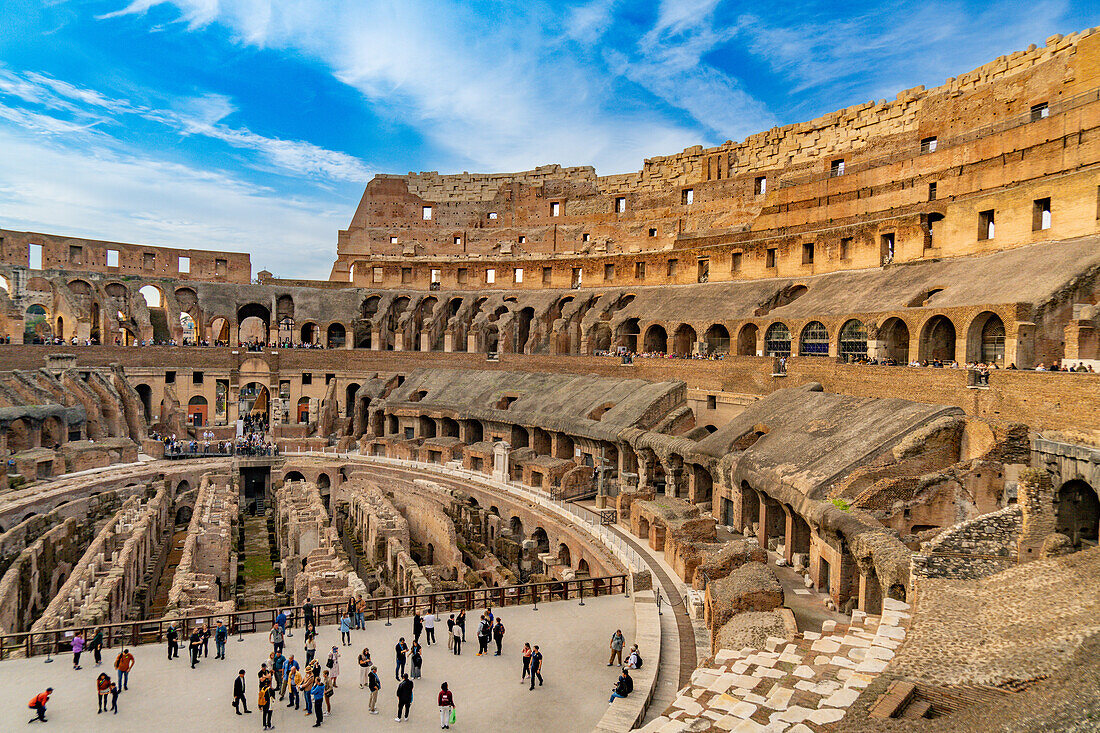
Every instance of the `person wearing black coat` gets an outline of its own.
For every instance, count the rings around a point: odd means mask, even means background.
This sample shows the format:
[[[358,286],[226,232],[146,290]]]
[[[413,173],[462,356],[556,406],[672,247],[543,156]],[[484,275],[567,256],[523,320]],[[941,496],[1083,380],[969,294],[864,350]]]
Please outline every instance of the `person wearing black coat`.
[[[402,721],[402,710],[404,710],[404,720],[408,719],[413,698],[413,688],[414,684],[409,678],[408,674],[403,674],[401,682],[397,687],[398,708],[396,722]]]
[[[251,713],[247,706],[245,680],[245,670],[241,669],[235,679],[233,691],[233,700],[232,704],[238,716],[242,714],[239,706],[243,704],[244,708],[244,713]]]

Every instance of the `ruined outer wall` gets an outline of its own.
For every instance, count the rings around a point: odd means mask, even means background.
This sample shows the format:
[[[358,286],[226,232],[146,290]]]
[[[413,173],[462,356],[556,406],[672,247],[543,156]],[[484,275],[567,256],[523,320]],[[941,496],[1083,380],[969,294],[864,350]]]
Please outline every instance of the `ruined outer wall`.
[[[85,528],[72,517],[45,532],[32,544],[20,553],[0,580],[0,633],[11,633],[24,631],[33,619],[33,610],[41,607],[50,601],[56,577],[65,575],[81,556],[86,534]]]
[[[114,242],[40,233],[0,230],[0,264],[25,267],[29,266],[29,244],[43,245],[42,270],[75,269],[117,275],[137,275],[167,277],[185,280],[204,280],[248,284],[251,280],[250,254],[191,249],[180,249]],[[107,267],[107,250],[117,252],[118,266]],[[180,257],[190,258],[189,272],[180,272]]]
[[[370,183],[348,230],[340,233],[331,280],[383,287],[427,286],[432,268],[444,288],[479,280],[470,258],[488,258],[501,286],[512,288],[567,287],[583,265],[585,283],[602,281],[612,285],[695,282],[697,258],[708,259],[710,281],[814,274],[839,269],[878,267],[887,258],[897,262],[974,253],[1096,231],[1094,167],[1100,162],[1100,148],[1083,133],[1097,127],[1100,104],[1097,88],[1098,34],[1085,31],[1003,57],[930,90],[919,87],[900,92],[894,101],[869,102],[706,150],[699,145],[677,154],[648,159],[640,172],[591,179],[590,170],[544,168],[516,174],[442,176],[432,173],[379,177]],[[1052,196],[1056,212],[1051,230],[1034,231],[1032,201]],[[977,234],[979,211],[996,210],[997,239],[987,241]],[[636,255],[659,253],[640,276],[635,267]],[[679,267],[663,268],[670,249],[678,251]],[[512,265],[527,269],[522,283],[511,278]],[[1032,108],[1046,103],[1047,115],[1032,119]],[[882,236],[894,238],[893,253],[888,256]],[[807,259],[802,245],[811,244],[816,252]],[[833,165],[842,160],[843,174],[835,175]]]

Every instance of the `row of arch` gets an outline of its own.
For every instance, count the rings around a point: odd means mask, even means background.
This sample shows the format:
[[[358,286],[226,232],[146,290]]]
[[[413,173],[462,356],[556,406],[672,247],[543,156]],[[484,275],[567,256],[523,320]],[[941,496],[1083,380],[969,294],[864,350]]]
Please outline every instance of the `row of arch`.
[[[786,323],[778,320],[765,327],[761,347],[760,326],[753,323],[743,324],[733,342],[724,324],[712,324],[699,340],[695,328],[685,323],[678,325],[670,337],[664,325],[653,323],[642,330],[639,318],[630,318],[619,325],[613,341],[607,324],[596,324],[593,346],[597,350],[607,350],[618,345],[629,351],[666,353],[678,356],[689,356],[695,353],[780,357],[798,356],[813,357],[837,356],[847,361],[854,361],[871,356],[869,326],[859,319],[849,319],[842,324],[835,339],[823,323],[815,320],[803,326],[796,341]],[[966,333],[966,360],[1004,364],[1006,351],[1006,330],[1004,322],[997,314],[986,311],[973,318]],[[948,361],[956,359],[958,335],[955,325],[949,317],[937,313],[924,322],[919,332],[917,359]],[[878,358],[905,363],[911,359],[910,326],[901,317],[890,317],[878,329]]]

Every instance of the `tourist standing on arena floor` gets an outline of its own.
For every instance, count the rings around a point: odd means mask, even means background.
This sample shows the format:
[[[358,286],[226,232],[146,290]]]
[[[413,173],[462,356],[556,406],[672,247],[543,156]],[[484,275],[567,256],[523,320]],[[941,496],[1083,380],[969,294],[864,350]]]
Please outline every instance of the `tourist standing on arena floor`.
[[[295,658],[293,654],[290,654],[284,666],[284,674],[282,683],[279,689],[279,697],[280,701],[286,698],[288,686],[288,682],[299,669],[300,667],[299,663]]]
[[[314,666],[307,662],[303,675],[303,679],[301,685],[305,702],[305,712],[306,716],[312,715],[313,698],[312,691],[317,679],[314,670]]]
[[[199,654],[201,647],[201,635],[197,626],[190,635],[189,640],[189,653],[192,670],[199,662]]]
[[[453,649],[454,630],[456,625],[454,613],[450,615],[447,621],[447,645],[449,650]]]
[[[201,644],[202,655],[204,658],[208,658],[209,641],[211,634],[210,627],[206,624],[202,624],[199,629]]]
[[[404,711],[404,720],[407,721],[411,710],[411,704],[413,700],[413,688],[414,684],[409,678],[406,673],[397,687],[396,695],[398,700],[398,706],[396,722],[401,722],[402,718],[402,711]]]
[[[234,681],[233,696],[233,700],[232,704],[235,709],[237,715],[241,715],[240,705],[244,706],[244,713],[252,713],[248,709],[245,695],[246,689],[245,670],[241,669]]]
[[[331,701],[334,694],[335,683],[335,679],[327,669],[322,673],[325,691],[324,697],[327,713],[330,717],[332,712],[332,705]]]
[[[119,687],[112,681],[109,688],[111,700],[111,712],[117,716],[118,711],[117,702],[120,691]]]
[[[539,645],[534,645],[531,658],[530,671],[530,689],[533,690],[535,677],[537,676],[539,681],[539,686],[543,686],[543,679],[541,672],[543,660],[543,656],[539,649]]]
[[[179,656],[178,651],[178,632],[174,624],[170,624],[167,630],[166,635],[168,654],[168,659],[170,660]]]
[[[356,613],[355,617],[357,628],[362,629],[366,628],[365,623],[366,603],[361,594],[358,594],[356,602]]]
[[[624,637],[621,630],[617,630],[612,636],[610,642],[611,655],[607,666],[612,666],[617,662],[618,666],[622,666],[622,652],[624,644]]]
[[[371,666],[368,678],[367,687],[370,692],[369,705],[369,710],[370,714],[378,714],[376,705],[378,694],[381,688],[380,680],[375,666]]]
[[[269,633],[269,640],[272,644],[276,655],[282,651],[284,644],[284,636],[277,624],[273,624],[271,631]]]
[[[441,729],[449,729],[450,725],[450,719],[452,712],[455,708],[453,694],[449,691],[447,682],[441,683],[441,689],[438,695],[438,704],[440,713]]]
[[[333,687],[337,687],[336,683],[340,670],[339,660],[340,654],[337,646],[333,646],[326,662],[327,671],[331,677]]]
[[[463,608],[459,613],[456,619],[456,625],[460,628],[463,642],[466,642],[465,635],[465,630],[466,612]]]
[[[478,645],[478,649],[477,656],[481,656],[487,652],[491,631],[490,622],[484,612],[479,619],[476,634]]]
[[[71,644],[73,655],[73,670],[79,670],[83,668],[80,665],[80,658],[84,648],[85,640],[82,632],[77,632],[73,638]]]
[[[258,704],[262,714],[262,720],[263,730],[268,730],[272,728],[271,721],[272,712],[271,709],[271,700],[274,694],[269,685],[266,679],[261,681],[259,685]]]
[[[96,668],[102,665],[102,650],[104,641],[102,629],[97,628],[89,646],[93,653]]]
[[[423,620],[426,644],[431,646],[435,641],[435,629],[436,617],[433,612],[430,611],[423,616]]]
[[[47,722],[45,715],[46,709],[46,705],[53,691],[53,687],[48,687],[44,692],[40,693],[29,701],[28,708],[36,710],[36,717],[31,719],[28,723],[32,723],[36,721]]]
[[[105,673],[100,673],[96,679],[97,699],[98,703],[97,714],[101,713],[107,710],[107,705],[111,682],[109,675]]]
[[[414,611],[414,614],[412,622],[413,630],[413,638],[414,644],[418,643],[423,630],[423,621],[419,611]]]
[[[532,658],[533,651],[529,642],[525,642],[521,653],[522,655],[522,667],[521,682],[527,677],[530,672],[531,656]]]
[[[125,647],[117,657],[113,665],[118,672],[118,686],[122,689],[128,689],[128,678],[130,670],[133,668],[135,661],[134,655]]]
[[[225,649],[228,636],[228,627],[220,620],[219,620],[214,631],[214,637],[216,649],[216,659],[220,659],[225,660]]]
[[[303,606],[304,623],[303,623],[304,627],[311,627],[314,623],[314,608],[310,598],[308,596]]]
[[[315,682],[311,692],[311,696],[313,703],[313,709],[316,721],[313,727],[320,727],[323,720],[324,712],[322,707],[326,689],[323,680],[315,678]]]
[[[396,660],[395,675],[395,679],[400,681],[405,670],[408,647],[403,636],[395,646],[395,656]]]
[[[347,646],[351,646],[351,637],[350,633],[352,626],[351,616],[345,610],[345,612],[340,619],[339,626],[341,637],[341,643]]]
[[[456,623],[453,628],[452,645],[454,655],[460,655],[462,640],[461,632],[462,633],[461,627]]]
[[[316,652],[316,631],[312,623],[311,623],[306,626],[304,647],[306,654],[306,662],[307,666],[314,659]]]
[[[360,682],[359,686],[362,690],[367,684],[367,680],[371,665],[371,660],[369,650],[368,648],[364,648],[358,656],[358,663],[360,667]]]
[[[502,652],[502,642],[505,632],[505,628],[503,625],[502,620],[498,617],[492,631],[493,638],[495,642],[496,648],[495,656],[500,656]]]
[[[422,647],[418,642],[414,641],[411,651],[410,657],[412,669],[411,677],[415,680],[420,678],[423,661],[422,652]]]
[[[303,675],[296,665],[295,667],[288,669],[287,677],[289,684],[289,692],[290,700],[286,706],[289,708],[299,709],[300,701],[300,690],[303,680]]]

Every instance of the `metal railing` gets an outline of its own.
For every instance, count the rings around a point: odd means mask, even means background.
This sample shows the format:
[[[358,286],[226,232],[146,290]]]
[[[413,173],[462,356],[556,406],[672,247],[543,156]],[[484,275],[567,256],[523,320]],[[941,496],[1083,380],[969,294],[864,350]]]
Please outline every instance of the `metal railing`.
[[[204,625],[212,630],[217,621],[222,620],[234,635],[267,631],[273,627],[280,610],[287,614],[292,628],[305,622],[301,605],[234,612],[75,627],[45,631],[0,634],[0,659],[69,653],[74,635],[80,631],[89,642],[97,630],[103,632],[105,648],[165,642],[168,628],[174,625],[179,634],[179,643],[184,647],[192,630]],[[625,574],[580,578],[489,588],[480,588],[364,599],[366,620],[386,620],[413,615],[415,611],[441,613],[473,610],[477,608],[511,606],[576,598],[580,599],[626,593],[628,580]],[[346,601],[314,604],[313,617],[315,625],[336,624],[347,607]]]

